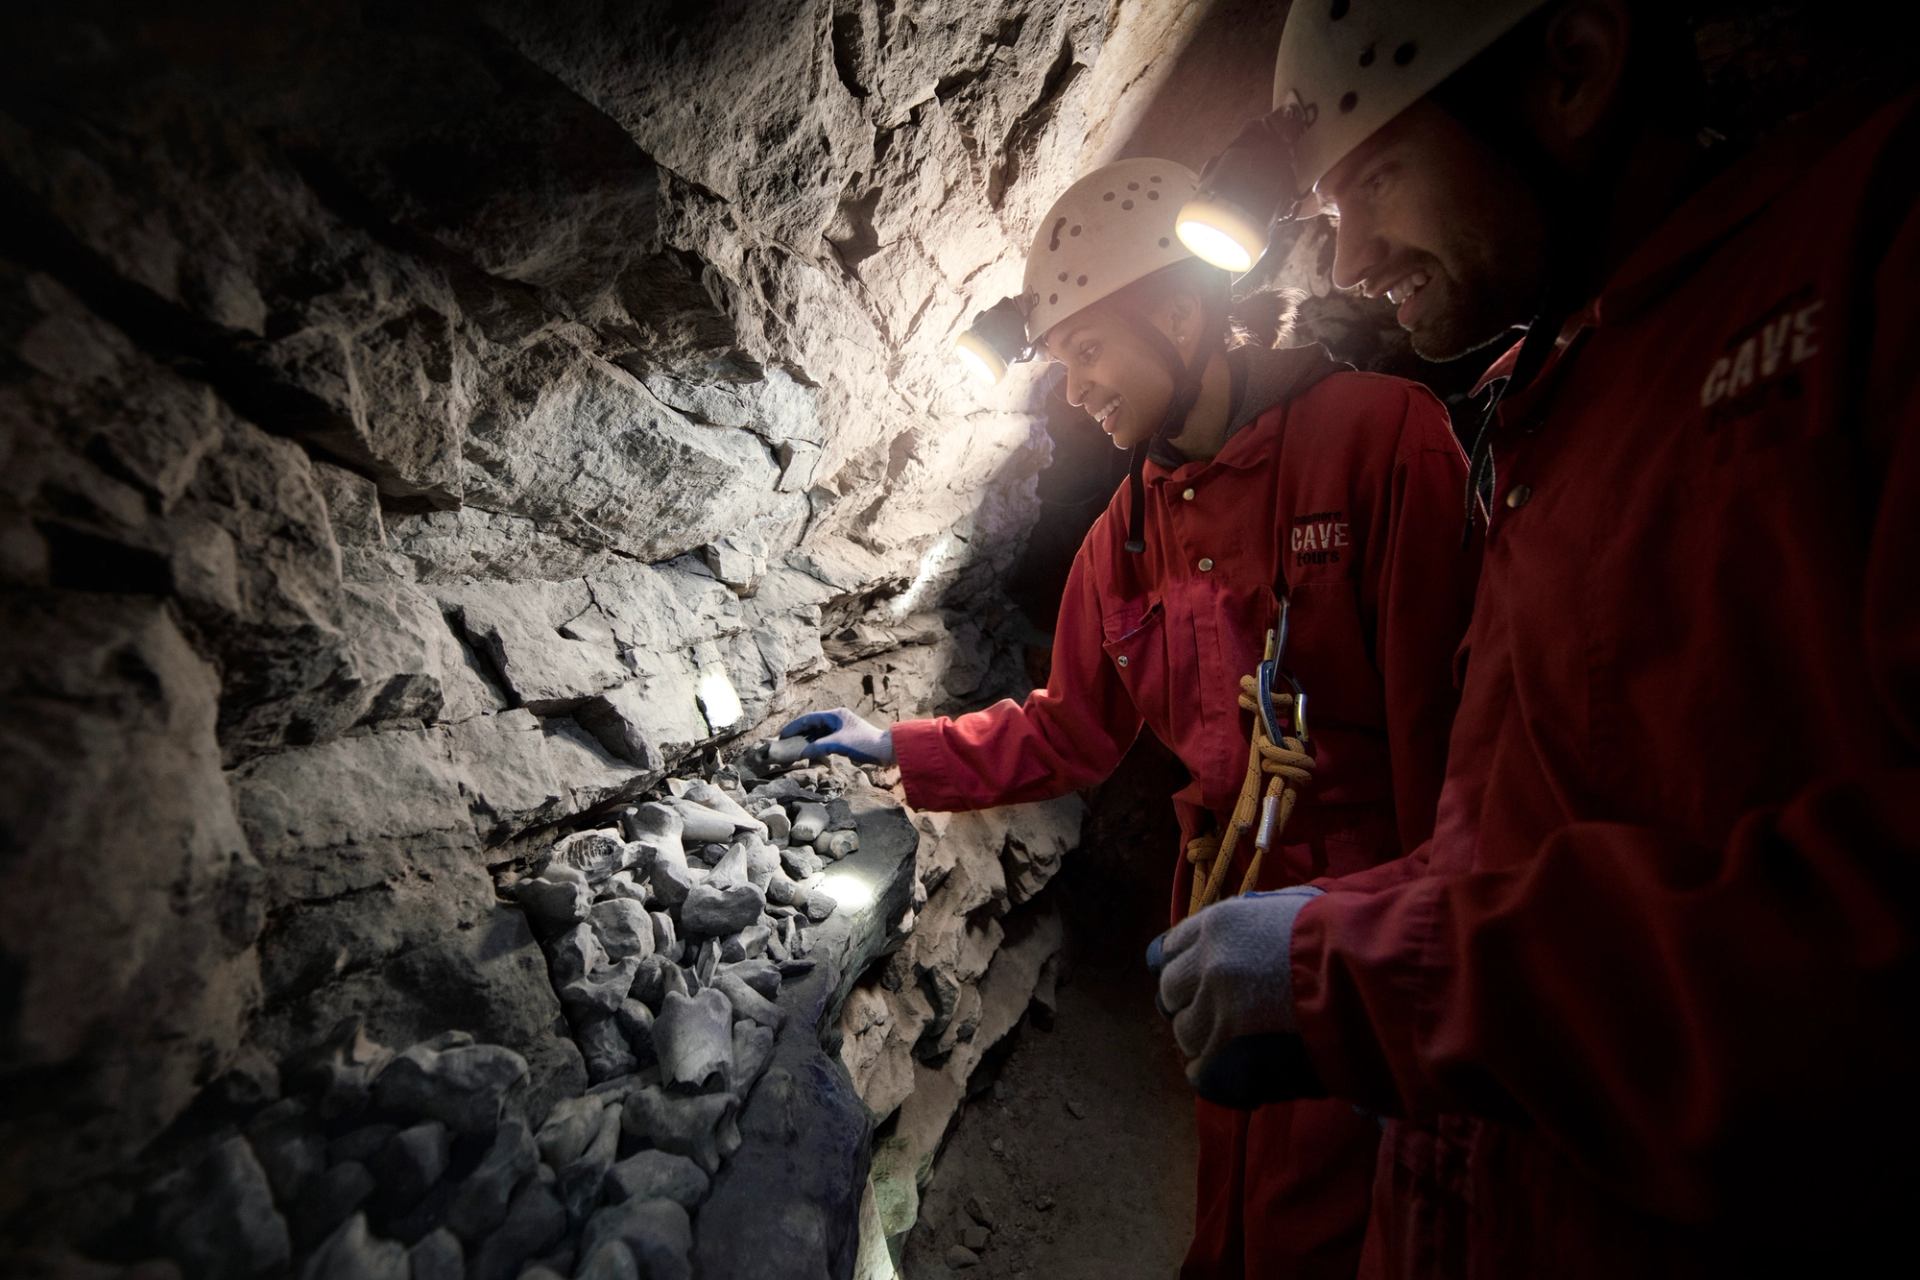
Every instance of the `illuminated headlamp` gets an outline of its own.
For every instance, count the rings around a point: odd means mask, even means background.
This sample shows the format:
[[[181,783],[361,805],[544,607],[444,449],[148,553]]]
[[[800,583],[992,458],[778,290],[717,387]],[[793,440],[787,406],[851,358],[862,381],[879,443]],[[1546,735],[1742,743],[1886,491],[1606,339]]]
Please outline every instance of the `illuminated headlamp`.
[[[1202,171],[1197,194],[1180,209],[1175,225],[1181,240],[1198,258],[1236,275],[1250,271],[1266,250],[1276,220],[1295,215],[1302,195],[1294,179],[1290,141],[1297,128],[1293,111],[1282,111],[1255,119]]]
[[[1027,357],[1029,346],[1026,335],[1025,313],[1019,298],[1003,299],[978,315],[956,342],[955,351],[960,360],[977,379],[989,385],[999,382],[1005,375],[1010,365]]]

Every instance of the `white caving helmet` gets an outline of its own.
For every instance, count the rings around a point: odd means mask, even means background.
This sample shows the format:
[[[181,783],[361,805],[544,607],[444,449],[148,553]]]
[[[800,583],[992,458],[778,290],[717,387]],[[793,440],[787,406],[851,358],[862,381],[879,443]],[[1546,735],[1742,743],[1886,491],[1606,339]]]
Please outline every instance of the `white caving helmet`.
[[[1546,0],[1296,0],[1287,16],[1276,59],[1271,115],[1248,128],[1203,176],[1199,197],[1180,213],[1181,234],[1203,258],[1231,271],[1247,271],[1263,250],[1274,215],[1306,217],[1320,211],[1315,189],[1325,175],[1364,141],[1509,32]]]
[[[1297,0],[1288,15],[1277,54],[1273,94],[1273,111],[1300,119],[1293,147],[1293,174],[1297,195],[1304,200],[1327,173],[1366,139],[1477,56],[1543,4],[1545,0]]]
[[[956,347],[967,366],[987,381],[995,381],[1056,323],[1163,268],[1195,256],[1174,232],[1175,213],[1193,198],[1198,184],[1193,172],[1171,161],[1138,158],[1107,165],[1078,180],[1052,205],[1038,227],[1026,261],[1022,295],[1005,300],[977,316]]]
[[[1162,269],[1195,256],[1174,232],[1175,214],[1197,193],[1197,175],[1175,162],[1157,159],[1133,159],[1106,165],[1075,182],[1050,208],[1037,231],[1027,256],[1023,287],[1028,340],[1037,344],[1056,323]]]

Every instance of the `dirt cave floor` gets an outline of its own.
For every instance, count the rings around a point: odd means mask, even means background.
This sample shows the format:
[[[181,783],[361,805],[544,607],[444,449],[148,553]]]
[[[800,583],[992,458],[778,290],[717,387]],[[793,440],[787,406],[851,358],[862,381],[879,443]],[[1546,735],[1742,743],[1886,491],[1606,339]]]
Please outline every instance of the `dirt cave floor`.
[[[1135,813],[1133,798],[1166,791],[1115,786],[1119,776],[1096,799],[1085,845],[1068,859],[1059,881],[1068,937],[1055,1015],[1049,1020],[1030,1012],[998,1055],[980,1068],[992,1082],[968,1102],[939,1155],[903,1256],[903,1280],[938,1280],[959,1275],[995,1280],[1144,1280],[1175,1276],[1191,1235],[1196,1156],[1191,1093],[1183,1077],[1170,1032],[1153,1008],[1153,988],[1142,960],[1145,944],[1163,925],[1174,830],[1158,813]],[[1153,772],[1145,761],[1125,774]]]

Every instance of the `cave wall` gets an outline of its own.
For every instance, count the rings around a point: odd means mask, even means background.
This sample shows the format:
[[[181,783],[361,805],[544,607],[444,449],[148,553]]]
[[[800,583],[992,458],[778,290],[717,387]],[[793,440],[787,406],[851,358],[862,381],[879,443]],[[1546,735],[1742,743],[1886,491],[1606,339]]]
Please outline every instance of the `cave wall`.
[[[0,1205],[14,1237],[75,1231],[123,1207],[101,1181],[180,1134],[206,1106],[273,1095],[280,1061],[351,1017],[393,1045],[455,1027],[527,1052],[535,1095],[579,1086],[526,921],[497,900],[491,870],[800,707],[848,701],[890,716],[961,707],[1022,687],[1001,582],[1022,546],[1049,451],[1027,376],[982,399],[950,372],[946,349],[978,299],[1013,291],[1028,225],[1074,174],[1104,113],[1154,90],[1196,7],[794,0],[712,4],[115,4],[84,1],[0,18],[0,552],[0,773],[6,792],[0,884],[3,1121]]]

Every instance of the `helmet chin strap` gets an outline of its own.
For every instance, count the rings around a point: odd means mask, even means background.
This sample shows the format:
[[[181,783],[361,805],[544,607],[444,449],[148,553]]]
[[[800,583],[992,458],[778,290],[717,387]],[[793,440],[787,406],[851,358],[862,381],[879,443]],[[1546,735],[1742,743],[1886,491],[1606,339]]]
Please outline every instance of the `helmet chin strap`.
[[[1142,317],[1129,315],[1129,320],[1143,341],[1156,356],[1172,380],[1173,390],[1163,417],[1151,435],[1132,449],[1129,472],[1130,507],[1128,535],[1124,549],[1135,554],[1145,553],[1144,522],[1145,506],[1143,472],[1147,458],[1157,450],[1179,456],[1173,442],[1185,429],[1188,416],[1199,398],[1205,365],[1206,344],[1197,344],[1192,360],[1183,360],[1173,342],[1158,328]]]

